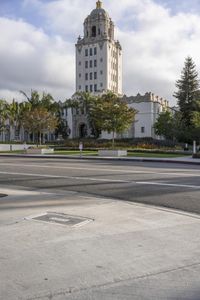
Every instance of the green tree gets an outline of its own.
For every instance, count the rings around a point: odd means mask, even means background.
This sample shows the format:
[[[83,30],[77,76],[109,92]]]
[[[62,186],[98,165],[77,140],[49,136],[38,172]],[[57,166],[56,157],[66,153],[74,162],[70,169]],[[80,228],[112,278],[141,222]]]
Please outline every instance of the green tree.
[[[72,107],[70,108],[75,109],[81,113],[81,114],[86,116],[88,124],[91,130],[92,135],[96,138],[98,138],[100,134],[100,130],[97,127],[92,113],[96,104],[97,100],[97,97],[87,92],[77,92],[73,97],[72,99],[66,100],[66,102],[65,102],[67,107]]]
[[[57,120],[57,125],[55,134],[58,135],[62,134],[66,137],[64,130],[67,130],[67,126],[64,123],[61,116],[61,108],[59,103],[54,101],[54,99],[51,94],[47,93],[38,94],[40,93],[36,90],[32,90],[30,96],[28,96],[25,92],[21,91],[21,92],[25,97],[28,101],[23,103],[26,103],[24,104],[22,110],[22,118],[24,121],[23,114],[27,111],[29,112],[31,109],[31,112],[36,109],[40,110],[41,109],[45,109],[51,114],[55,116]],[[37,134],[34,130],[33,135]],[[26,117],[28,114],[27,112]]]
[[[38,134],[39,140],[39,144],[43,143],[42,142],[42,134],[44,135],[45,132],[54,131],[58,124],[58,120],[55,115],[48,111],[46,108],[42,107],[35,107],[30,110],[31,111],[26,111],[23,115],[23,124],[24,128],[28,130],[34,134]]]
[[[175,119],[173,114],[169,111],[165,111],[161,113],[160,114],[155,123],[154,126],[155,131],[156,135],[163,136],[165,139],[174,140],[175,136]]]
[[[38,91],[34,90],[32,90],[31,93],[30,98],[25,92],[21,91],[19,92],[24,95],[24,96],[28,101],[30,104],[32,108],[41,107],[45,108],[49,111],[51,111],[56,112],[58,109],[58,103],[54,101],[54,99],[51,94],[43,92],[41,96]]]
[[[0,132],[4,133],[6,128],[6,121],[8,117],[8,103],[4,100],[0,99]]]
[[[196,111],[192,113],[192,122],[195,127],[195,128],[199,128],[200,130],[200,111]]]
[[[193,131],[193,139],[199,141],[200,141],[200,111],[196,111],[192,113],[192,123],[194,128]]]
[[[135,116],[137,112],[133,108],[129,108],[126,102],[113,93],[109,92],[97,98],[91,110],[91,115],[92,121],[99,130],[107,131],[108,133],[112,133],[112,144],[114,148],[115,133],[122,133],[126,130],[129,129],[134,120]]]
[[[63,139],[67,139],[70,133],[70,130],[68,126],[67,122],[63,121],[65,120],[59,119],[58,120],[58,124],[55,130],[55,136],[58,138],[60,135]]]
[[[18,126],[19,121],[20,122],[19,118],[20,116],[19,112],[20,106],[19,108],[19,103],[13,99],[13,100],[10,104],[9,103],[7,107],[8,113],[7,118],[8,116],[9,125],[10,135],[9,133],[10,139],[11,140],[12,138],[12,128],[15,132],[15,130]]]
[[[192,112],[196,110],[198,104],[198,100],[200,99],[199,85],[198,74],[196,70],[196,67],[191,57],[187,57],[185,61],[185,64],[181,74],[181,78],[176,82],[177,91],[174,93],[174,97],[177,98],[178,105],[180,109],[181,115],[182,113],[182,118],[187,126],[189,127],[192,123]]]

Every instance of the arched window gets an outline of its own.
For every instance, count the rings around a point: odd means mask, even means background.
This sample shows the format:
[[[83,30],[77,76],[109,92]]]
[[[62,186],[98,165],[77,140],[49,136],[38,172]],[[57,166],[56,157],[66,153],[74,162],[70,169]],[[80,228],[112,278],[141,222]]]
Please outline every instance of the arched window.
[[[96,26],[93,26],[92,29],[92,37],[96,37]]]

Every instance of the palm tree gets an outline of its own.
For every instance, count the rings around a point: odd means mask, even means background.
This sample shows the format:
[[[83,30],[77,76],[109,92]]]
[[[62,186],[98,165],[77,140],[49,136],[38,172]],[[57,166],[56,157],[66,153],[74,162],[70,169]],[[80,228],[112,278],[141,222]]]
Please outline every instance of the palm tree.
[[[6,126],[6,121],[8,117],[8,103],[4,100],[0,99],[0,133],[3,133],[4,134]]]
[[[17,111],[16,122],[16,126],[18,130],[22,134],[23,122],[23,117],[26,112],[30,112],[31,108],[31,104],[28,102],[24,102],[26,101],[19,103],[18,104]],[[23,140],[25,140],[24,136],[24,132],[23,135]],[[22,139],[22,135],[21,136]]]
[[[10,141],[12,138],[12,129],[16,129],[15,128],[17,125],[19,113],[19,106],[18,102],[15,101],[15,99],[13,99],[12,103],[11,103],[7,105],[8,109],[8,113],[9,127],[10,132],[9,137],[10,135]]]

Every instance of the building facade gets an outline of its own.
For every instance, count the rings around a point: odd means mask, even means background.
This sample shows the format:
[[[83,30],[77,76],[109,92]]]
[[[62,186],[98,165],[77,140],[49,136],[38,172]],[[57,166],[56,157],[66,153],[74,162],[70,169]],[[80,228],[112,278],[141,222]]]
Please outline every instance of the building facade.
[[[144,95],[140,95],[139,93],[135,96],[129,96],[131,97],[123,96],[123,97],[126,101],[128,104],[128,106],[134,108],[137,112],[135,119],[135,121],[127,132],[122,135],[122,137],[131,138],[141,138],[150,137],[156,139],[160,139],[160,137],[155,134],[154,125],[160,113],[169,109],[169,102],[166,100],[150,92],[149,92]]]
[[[96,8],[88,15],[84,21],[83,37],[79,36],[78,40],[75,46],[76,48],[76,92],[88,92],[94,95],[99,95],[107,91],[111,91],[120,96],[122,96],[122,48],[119,42],[115,40],[115,28],[112,20],[109,15],[102,6],[102,1],[96,1]],[[76,109],[71,109],[71,131],[70,138],[83,138],[92,135],[91,129],[89,125],[87,115],[84,109],[80,110]]]
[[[117,94],[122,95],[122,49],[119,41],[116,41],[114,36],[115,32],[114,24],[106,11],[102,7],[102,2],[98,0],[96,7],[84,21],[84,35],[81,39],[80,35],[76,45],[76,92],[88,92],[96,94],[110,90]]]

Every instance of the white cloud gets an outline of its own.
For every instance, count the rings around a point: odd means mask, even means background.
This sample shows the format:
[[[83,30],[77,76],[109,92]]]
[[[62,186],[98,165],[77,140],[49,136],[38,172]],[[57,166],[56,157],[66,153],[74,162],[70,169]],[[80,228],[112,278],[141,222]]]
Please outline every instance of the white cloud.
[[[0,39],[0,67],[3,71],[0,75],[0,89],[13,91],[21,89],[29,90],[33,88],[41,90],[46,90],[63,99],[70,96],[74,91],[75,72],[74,47],[77,36],[83,33],[83,22],[94,6],[94,0],[89,0],[85,3],[81,0],[54,0],[46,2],[39,0],[24,0],[23,5],[24,9],[34,9],[43,21],[43,31],[20,20],[16,21],[0,18],[0,25],[1,34]],[[124,85],[124,93],[129,94],[144,93],[149,90],[171,100],[175,87],[175,82],[179,77],[186,56],[191,55],[200,71],[200,16],[196,13],[177,13],[172,15],[169,9],[150,0],[124,0],[120,2],[116,0],[111,1],[105,0],[103,5],[116,24],[116,38],[120,40],[124,53],[124,75],[123,79]]]
[[[34,27],[20,20],[17,21],[4,18],[0,18],[0,29],[1,33],[0,40],[0,94],[3,98],[2,91],[7,90],[11,91],[10,95],[16,94],[17,91],[22,90],[28,92],[32,89],[37,89],[41,91],[45,90],[50,92],[57,97],[66,98],[74,90],[74,64],[73,57],[74,55],[72,45],[64,41],[61,37],[57,36],[50,37],[41,30]]]

